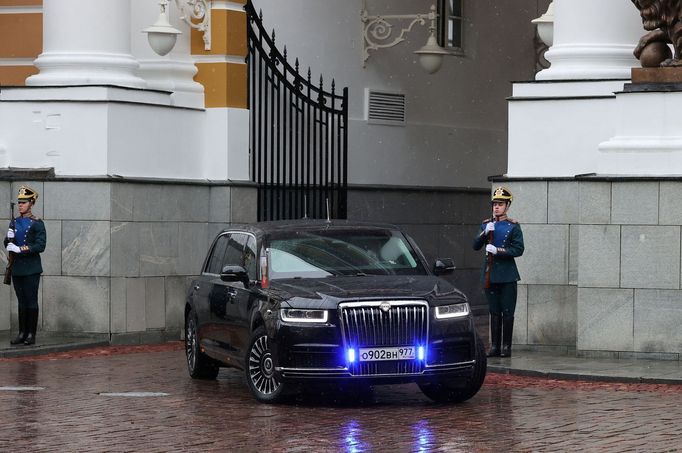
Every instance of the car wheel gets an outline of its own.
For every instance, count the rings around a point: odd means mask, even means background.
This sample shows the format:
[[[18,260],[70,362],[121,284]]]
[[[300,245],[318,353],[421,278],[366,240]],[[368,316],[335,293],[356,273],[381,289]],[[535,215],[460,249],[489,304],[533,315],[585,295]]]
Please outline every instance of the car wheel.
[[[194,311],[190,311],[187,316],[185,324],[185,348],[189,374],[192,378],[199,379],[215,379],[219,372],[219,368],[216,362],[200,351],[199,341],[197,331],[197,321]]]
[[[282,401],[284,394],[284,384],[279,376],[276,372],[274,363],[269,345],[269,340],[264,327],[262,326],[257,328],[254,332],[248,348],[245,367],[246,380],[253,395],[258,401],[268,403],[276,403]]]
[[[426,396],[436,402],[443,403],[457,403],[465,401],[474,396],[480,389],[484,381],[487,369],[487,360],[484,346],[477,334],[476,339],[477,344],[475,360],[476,361],[472,375],[468,378],[464,386],[454,386],[447,382],[440,381],[432,382],[418,383],[419,387]]]

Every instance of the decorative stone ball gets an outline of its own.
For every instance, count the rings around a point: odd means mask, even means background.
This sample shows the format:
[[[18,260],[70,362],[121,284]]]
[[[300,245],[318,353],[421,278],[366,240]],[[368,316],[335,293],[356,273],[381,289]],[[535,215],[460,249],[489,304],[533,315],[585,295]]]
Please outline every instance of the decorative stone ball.
[[[656,41],[648,44],[643,50],[640,56],[640,62],[642,67],[647,68],[659,67],[663,61],[672,57],[671,51],[667,44],[659,41]]]

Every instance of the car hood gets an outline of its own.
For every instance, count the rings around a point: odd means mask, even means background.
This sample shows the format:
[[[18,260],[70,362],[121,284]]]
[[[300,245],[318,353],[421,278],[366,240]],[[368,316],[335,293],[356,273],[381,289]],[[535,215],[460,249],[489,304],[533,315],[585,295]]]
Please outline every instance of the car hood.
[[[270,290],[284,303],[294,308],[317,308],[335,308],[339,301],[347,301],[396,298],[401,299],[417,298],[435,302],[441,300],[450,302],[455,301],[466,301],[466,296],[445,280],[434,276],[375,276],[370,275],[361,277],[332,277],[316,279],[287,279],[270,281]]]

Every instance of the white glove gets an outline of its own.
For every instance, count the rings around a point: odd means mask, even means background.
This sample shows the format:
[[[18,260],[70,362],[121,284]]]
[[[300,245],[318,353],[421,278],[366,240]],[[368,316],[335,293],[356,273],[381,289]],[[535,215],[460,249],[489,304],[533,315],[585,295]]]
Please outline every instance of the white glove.
[[[490,232],[495,230],[495,227],[494,222],[488,222],[485,227],[484,232],[486,234]]]
[[[9,243],[7,246],[7,250],[8,252],[21,253],[21,249],[15,244],[13,243]]]
[[[15,237],[15,233],[13,229],[10,228],[7,233],[7,238],[9,239],[13,239]]]
[[[487,244],[486,247],[486,252],[496,255],[498,252],[497,247],[491,244]]]

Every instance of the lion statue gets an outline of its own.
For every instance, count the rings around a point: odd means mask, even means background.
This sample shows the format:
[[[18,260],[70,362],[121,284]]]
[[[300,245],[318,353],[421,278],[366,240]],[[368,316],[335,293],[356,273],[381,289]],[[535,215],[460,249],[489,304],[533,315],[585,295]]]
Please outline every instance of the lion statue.
[[[635,57],[639,59],[644,67],[652,67],[661,66],[665,67],[676,66],[682,66],[681,56],[682,52],[682,0],[631,0],[640,12],[644,28],[648,33],[642,36],[633,53]],[[668,44],[672,44],[674,55],[670,50]]]

